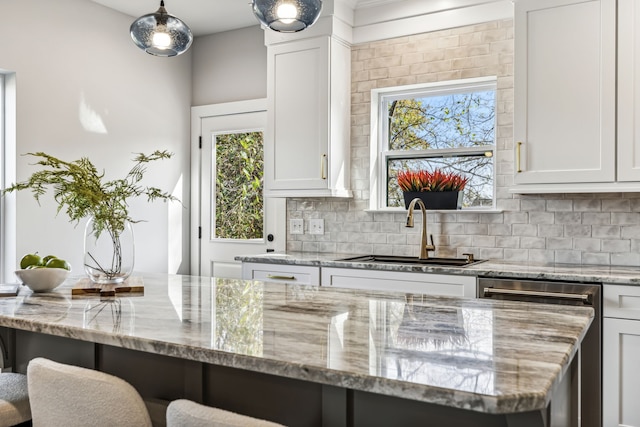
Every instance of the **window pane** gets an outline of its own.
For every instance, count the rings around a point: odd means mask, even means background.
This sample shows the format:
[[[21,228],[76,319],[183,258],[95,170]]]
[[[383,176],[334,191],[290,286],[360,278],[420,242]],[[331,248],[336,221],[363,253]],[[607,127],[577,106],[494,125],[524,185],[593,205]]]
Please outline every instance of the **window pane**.
[[[451,94],[436,96],[414,96],[388,102],[389,126],[389,150],[412,150],[439,149],[493,145],[495,138],[495,91],[480,91],[474,92]]]
[[[216,182],[212,186],[215,190],[215,223],[212,228],[217,238],[241,239],[255,239],[263,237],[263,136],[261,132],[247,132],[243,133],[220,134],[215,137],[215,150]]]
[[[463,207],[491,207],[493,203],[493,189],[494,185],[493,178],[493,162],[492,157],[482,156],[464,156],[440,158],[405,159],[390,159],[387,163],[387,207],[404,207],[403,195],[397,183],[397,175],[399,171],[408,170],[427,170],[432,171],[437,168],[447,172],[455,172],[470,178],[463,192]]]

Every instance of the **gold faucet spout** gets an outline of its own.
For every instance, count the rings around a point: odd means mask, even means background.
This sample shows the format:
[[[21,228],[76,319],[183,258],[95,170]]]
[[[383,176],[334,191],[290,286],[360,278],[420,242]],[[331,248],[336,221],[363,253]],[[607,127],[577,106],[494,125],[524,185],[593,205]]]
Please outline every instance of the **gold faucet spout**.
[[[412,228],[414,226],[413,215],[414,210],[417,203],[420,208],[422,215],[422,228],[420,250],[420,254],[419,259],[429,259],[428,251],[435,251],[435,246],[432,238],[432,244],[427,244],[427,230],[426,211],[426,207],[423,202],[420,198],[414,198],[409,204],[407,216],[406,221],[406,227]]]

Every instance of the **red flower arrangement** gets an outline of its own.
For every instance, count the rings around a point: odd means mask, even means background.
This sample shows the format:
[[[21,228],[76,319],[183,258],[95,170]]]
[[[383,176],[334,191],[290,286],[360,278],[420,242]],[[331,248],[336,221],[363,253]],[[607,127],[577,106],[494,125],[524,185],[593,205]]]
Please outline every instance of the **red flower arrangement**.
[[[397,177],[398,185],[403,192],[425,192],[462,191],[468,182],[469,178],[453,172],[444,172],[438,168],[433,171],[424,170],[414,171],[407,170],[399,172]]]

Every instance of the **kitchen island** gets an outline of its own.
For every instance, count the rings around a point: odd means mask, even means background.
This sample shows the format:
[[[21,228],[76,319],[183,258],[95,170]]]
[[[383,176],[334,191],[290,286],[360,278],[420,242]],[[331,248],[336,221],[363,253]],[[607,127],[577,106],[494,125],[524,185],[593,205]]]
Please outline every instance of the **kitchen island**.
[[[79,278],[72,278],[50,294],[33,294],[24,287],[17,297],[0,298],[0,330],[4,348],[4,365],[25,373],[28,361],[38,355],[115,374],[131,382],[143,396],[170,400],[182,397],[292,426],[347,426],[422,425],[428,420],[431,425],[500,426],[547,426],[552,413],[571,408],[565,399],[571,389],[572,361],[594,314],[592,308],[555,306],[514,302],[450,298],[361,291],[188,276],[144,274],[144,293],[117,297],[71,296],[71,289]]]

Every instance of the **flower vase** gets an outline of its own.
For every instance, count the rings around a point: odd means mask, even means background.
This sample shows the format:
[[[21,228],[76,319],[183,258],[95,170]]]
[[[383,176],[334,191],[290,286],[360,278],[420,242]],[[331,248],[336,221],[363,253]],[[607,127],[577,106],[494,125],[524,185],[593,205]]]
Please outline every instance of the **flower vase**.
[[[91,217],[86,224],[84,240],[84,269],[90,280],[97,285],[114,284],[119,284],[125,281],[133,272],[135,250],[133,229],[130,221],[125,221],[123,230],[114,230],[107,227],[96,236],[94,217]]]

